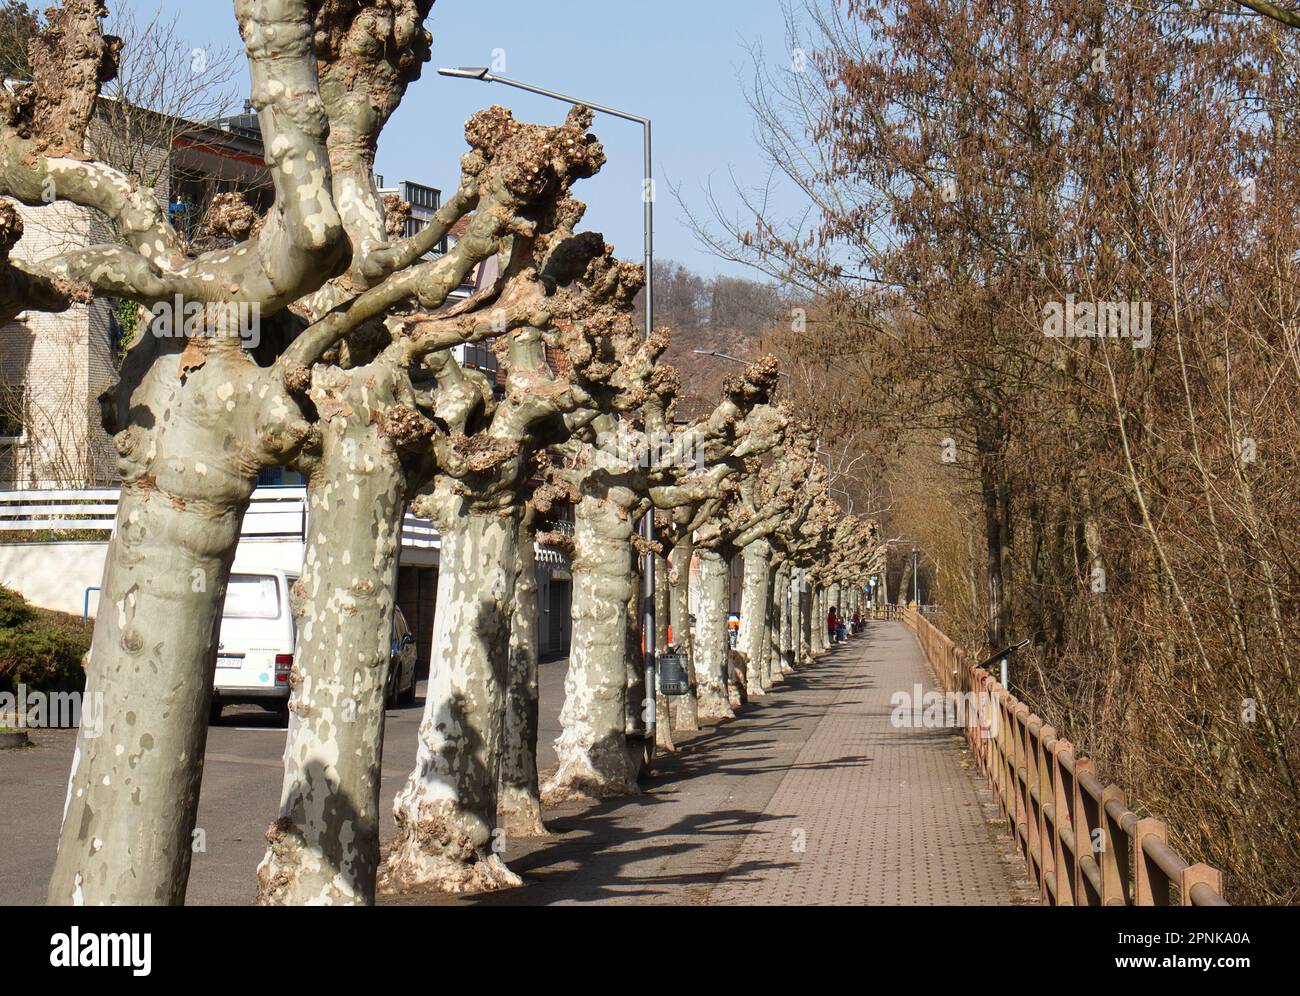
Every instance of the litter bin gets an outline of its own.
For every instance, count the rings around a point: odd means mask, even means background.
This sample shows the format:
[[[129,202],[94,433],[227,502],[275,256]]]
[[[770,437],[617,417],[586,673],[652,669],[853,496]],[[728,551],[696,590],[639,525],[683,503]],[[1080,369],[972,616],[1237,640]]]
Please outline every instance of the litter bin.
[[[672,696],[689,694],[690,690],[687,654],[675,653],[660,654],[658,665],[658,688],[665,695]]]

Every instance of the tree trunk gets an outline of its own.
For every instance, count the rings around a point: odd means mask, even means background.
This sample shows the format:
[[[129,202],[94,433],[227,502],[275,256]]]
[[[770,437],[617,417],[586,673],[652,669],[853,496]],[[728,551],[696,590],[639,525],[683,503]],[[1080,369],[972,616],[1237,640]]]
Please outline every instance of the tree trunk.
[[[669,642],[668,635],[670,626],[669,609],[670,605],[667,561],[663,556],[655,555],[653,559],[655,574],[655,624],[657,653],[665,653]],[[668,696],[656,688],[656,745],[667,752],[675,752]]]
[[[514,837],[538,837],[548,833],[543,821],[536,756],[539,722],[538,653],[538,591],[535,548],[531,525],[524,522],[520,529],[511,631],[509,673],[503,734],[498,820],[508,835]]]
[[[826,590],[818,584],[814,597],[814,613],[812,633],[812,647],[814,657],[819,656],[828,649],[827,635],[828,631],[827,626],[828,607]]]
[[[792,589],[793,569],[787,564],[784,568],[778,588],[778,595],[781,601],[781,612],[779,642],[779,667],[782,674],[794,673],[793,637],[795,622],[796,601]]]
[[[776,569],[768,569],[768,592],[764,624],[763,657],[761,674],[766,686],[770,688],[780,680],[779,655],[779,634],[781,605],[778,595],[778,573]]]
[[[631,594],[625,607],[624,654],[625,689],[624,694],[625,720],[625,752],[629,769],[634,780],[638,780],[652,759],[655,743],[648,739],[651,715],[658,719],[658,704],[647,697],[645,662],[642,643],[645,607],[643,589],[645,557],[631,555],[633,551],[629,549],[629,574]]]
[[[1009,486],[996,477],[988,459],[981,463],[981,490],[985,521],[987,591],[988,602],[986,635],[991,646],[998,648],[1005,645],[1009,610],[1005,589],[1010,540],[1007,518],[1009,511]]]
[[[698,731],[698,699],[700,680],[698,668],[695,630],[690,621],[689,596],[690,568],[694,553],[693,542],[688,538],[677,543],[673,551],[673,565],[670,574],[670,610],[673,635],[679,650],[687,655],[687,667],[690,690],[687,695],[677,696],[674,721],[675,730]],[[723,619],[723,633],[725,641],[725,617],[720,613],[718,618]]]
[[[701,720],[716,721],[735,719],[735,713],[728,699],[726,670],[729,665],[729,645],[727,629],[727,591],[729,571],[726,559],[716,551],[702,548],[699,552],[700,564],[700,598],[695,637],[698,715]]]
[[[109,546],[83,699],[102,715],[101,723],[81,725],[71,767],[58,852],[49,888],[50,905],[183,905],[191,856],[215,665],[215,644],[244,506],[221,508],[176,500],[138,482],[123,483],[116,524]]]
[[[813,597],[811,583],[804,573],[801,577],[803,590],[798,591],[799,608],[798,653],[798,662],[803,665],[811,663],[813,655],[812,641],[813,637]]]
[[[168,341],[128,400],[115,404],[122,419],[128,406],[152,419],[148,427],[134,424],[115,436],[123,479],[114,531],[109,543],[87,674],[85,701],[103,712],[102,723],[81,726],[71,766],[59,846],[48,894],[51,905],[183,904],[191,857],[215,666],[216,647],[226,588],[242,522],[255,481],[257,453],[243,442],[264,429],[253,406],[244,404],[256,381],[253,366],[233,340],[207,348],[203,362],[177,377],[177,356],[183,343]],[[217,404],[213,397],[229,388],[227,404]]]
[[[769,577],[768,565],[770,546],[765,539],[757,539],[746,545],[743,552],[744,578],[742,593],[740,651],[746,655],[746,693],[751,697],[765,695],[762,678],[762,656],[765,644],[766,613]]]
[[[628,676],[625,662],[629,601],[635,596],[629,549],[633,526],[627,514],[608,499],[585,494],[578,502],[575,512],[573,572],[573,619],[572,644],[561,718],[562,733],[555,743],[559,763],[557,771],[542,788],[542,798],[548,805],[576,798],[603,798],[637,793],[636,772],[631,766],[626,748],[628,717],[625,710]]]
[[[415,769],[394,802],[397,835],[382,872],[381,887],[388,891],[420,886],[453,893],[498,889],[522,884],[522,880],[506,867],[496,852],[502,845],[495,832],[504,693],[509,667],[510,631],[519,529],[518,510],[479,509],[460,499],[443,523],[433,654]]]
[[[323,429],[319,461],[310,473],[307,488],[309,516],[303,572],[293,591],[297,634],[293,691],[279,817],[267,831],[269,847],[258,869],[259,905],[306,905],[373,904],[379,857],[379,790],[396,575],[405,505],[405,477],[398,453],[370,417],[378,395],[374,368],[355,371],[329,370],[317,376],[350,411],[330,418]]]

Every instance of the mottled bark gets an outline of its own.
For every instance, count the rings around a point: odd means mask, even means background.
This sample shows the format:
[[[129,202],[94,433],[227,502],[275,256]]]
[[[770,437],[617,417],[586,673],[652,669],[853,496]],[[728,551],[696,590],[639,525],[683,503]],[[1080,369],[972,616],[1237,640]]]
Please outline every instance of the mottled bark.
[[[123,481],[116,523],[109,545],[88,670],[87,695],[105,703],[105,727],[100,737],[89,737],[83,727],[73,761],[58,853],[48,895],[51,903],[173,904],[183,902],[196,814],[219,625],[229,572],[259,461],[269,458],[257,448],[277,437],[275,427],[259,418],[259,390],[288,410],[287,404],[230,339],[220,339],[196,356],[196,365],[187,368],[176,340],[154,340],[155,357],[136,390],[117,404],[114,418],[129,406],[139,423],[115,435]]]
[[[559,764],[556,772],[542,788],[543,801],[552,804],[575,798],[599,798],[637,793],[636,773],[630,764],[626,747],[626,710],[627,683],[626,650],[628,603],[635,596],[629,553],[633,525],[627,514],[609,499],[588,494],[581,497],[575,511],[573,574],[573,621],[572,644],[561,719],[562,732],[555,744]]]
[[[107,703],[101,732],[82,725],[73,757],[59,848],[49,890],[50,904],[95,905],[183,904],[191,855],[215,661],[215,640],[243,507],[176,507],[163,492],[137,482],[124,482],[118,506],[118,523],[109,546],[85,692],[87,701]]]
[[[536,573],[536,555],[530,517],[521,524],[510,638],[510,658],[503,735],[497,819],[509,837],[534,837],[548,834],[543,822],[536,754],[539,718],[538,656],[538,587]]]
[[[670,626],[669,609],[670,604],[667,560],[664,556],[657,555],[653,558],[655,573],[655,617],[657,654],[666,653],[669,643],[668,635]],[[670,753],[676,750],[672,735],[672,725],[668,697],[656,688],[656,744],[658,748]]]
[[[698,671],[695,632],[690,620],[689,597],[690,568],[694,553],[693,543],[688,537],[679,541],[674,547],[670,575],[670,615],[674,639],[680,651],[687,655],[687,669],[691,689],[688,694],[677,697],[674,719],[675,730],[697,731],[699,714],[698,701],[700,682]]]
[[[405,474],[393,442],[381,432],[377,413],[396,405],[393,371],[373,366],[348,371],[318,366],[311,396],[321,412],[331,412],[321,434],[321,449],[307,480],[308,526],[302,575],[294,587],[294,609],[298,634],[279,816],[267,832],[269,847],[258,869],[258,903],[265,905],[373,904],[379,856],[379,788],[397,562],[405,503]]]
[[[702,721],[734,720],[735,714],[728,698],[726,670],[729,666],[729,651],[726,621],[728,570],[725,558],[716,551],[702,548],[699,552],[700,564],[700,599],[695,638],[698,715]]]
[[[752,697],[765,695],[762,671],[762,661],[766,646],[767,605],[770,573],[768,567],[771,546],[766,539],[758,539],[746,545],[743,552],[744,574],[741,607],[741,634],[738,648],[747,656],[746,675],[746,694]]]
[[[825,602],[825,592],[819,582],[815,582],[812,598],[811,652],[813,659],[821,655],[827,648],[827,614]]]
[[[780,680],[779,652],[779,632],[782,604],[779,593],[779,572],[774,569],[769,569],[768,578],[768,594],[765,619],[764,638],[764,652],[761,676],[769,688]]]
[[[779,664],[782,674],[792,673],[794,669],[794,642],[798,604],[793,589],[795,573],[788,563],[783,569],[779,589],[782,607],[779,643]]]
[[[479,508],[464,499],[452,504],[440,524],[442,538],[434,645],[415,768],[393,804],[397,833],[381,874],[380,886],[385,892],[421,886],[452,893],[496,889],[522,884],[497,855],[497,794],[504,693],[509,665],[510,624],[518,542],[518,512]]]
[[[811,662],[813,655],[812,643],[814,623],[811,584],[805,579],[798,594],[799,604],[798,657],[799,663],[805,665]]]
[[[626,606],[624,639],[623,643],[625,686],[625,751],[634,779],[639,779],[652,761],[656,743],[648,738],[651,705],[647,695],[644,656],[641,644],[644,626],[643,575],[639,569],[645,558],[633,555],[629,561],[629,598]],[[658,717],[658,701],[654,704],[656,724]]]

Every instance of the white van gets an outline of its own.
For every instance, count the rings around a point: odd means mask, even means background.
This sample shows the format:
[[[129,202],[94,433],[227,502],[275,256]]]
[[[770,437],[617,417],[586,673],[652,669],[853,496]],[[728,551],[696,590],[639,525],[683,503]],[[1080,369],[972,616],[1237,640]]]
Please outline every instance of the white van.
[[[210,721],[217,722],[224,706],[234,704],[258,704],[287,718],[295,639],[295,626],[290,608],[289,589],[299,575],[276,569],[243,570],[237,566],[232,572],[228,583],[220,632]]]

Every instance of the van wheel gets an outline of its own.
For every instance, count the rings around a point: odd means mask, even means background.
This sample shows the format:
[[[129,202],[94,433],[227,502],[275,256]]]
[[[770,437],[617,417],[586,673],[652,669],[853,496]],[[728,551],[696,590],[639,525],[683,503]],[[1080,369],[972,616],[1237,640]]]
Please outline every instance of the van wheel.
[[[210,706],[209,715],[209,725],[218,725],[222,717],[223,705],[218,701],[213,701]]]
[[[416,699],[416,687],[417,683],[413,674],[408,688],[400,693],[398,697],[399,704],[406,705],[411,705],[415,703]]]
[[[274,710],[274,714],[279,725],[287,728],[290,718],[290,710],[287,702],[283,705],[277,706]]]

